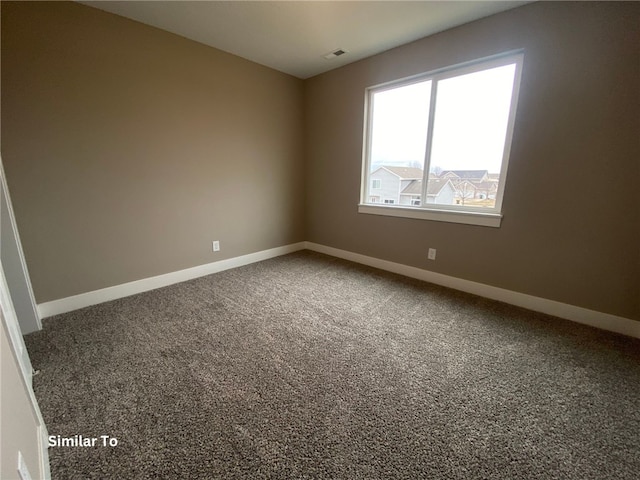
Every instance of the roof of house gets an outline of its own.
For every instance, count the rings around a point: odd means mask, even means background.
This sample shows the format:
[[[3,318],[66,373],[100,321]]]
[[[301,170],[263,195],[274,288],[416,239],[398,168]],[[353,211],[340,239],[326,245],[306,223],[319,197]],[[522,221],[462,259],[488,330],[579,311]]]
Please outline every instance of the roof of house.
[[[422,180],[413,180],[402,190],[401,194],[420,195],[422,194]]]
[[[423,170],[419,168],[409,167],[404,167],[384,166],[379,167],[385,169],[396,175],[402,179],[410,179],[417,180],[423,178]]]
[[[460,179],[456,179],[452,183],[457,191],[460,193],[467,193],[475,191],[478,187],[477,188],[478,182],[472,182],[468,180]]]
[[[448,179],[430,179],[427,186],[427,196],[433,196],[438,195],[447,183],[450,183]],[[422,195],[422,180],[414,180],[400,193],[403,195]]]
[[[438,180],[431,179],[427,186],[427,196],[435,195],[439,194],[442,189],[450,182],[448,179],[436,179]]]
[[[452,173],[458,177],[462,179],[480,179],[487,175],[488,175],[488,170],[443,170],[440,175],[442,177],[449,173]]]

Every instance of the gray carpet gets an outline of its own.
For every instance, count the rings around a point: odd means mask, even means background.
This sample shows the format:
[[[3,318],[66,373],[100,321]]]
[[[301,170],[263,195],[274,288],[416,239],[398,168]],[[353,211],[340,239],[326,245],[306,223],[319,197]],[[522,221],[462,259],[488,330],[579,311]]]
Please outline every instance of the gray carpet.
[[[119,440],[117,447],[49,448],[53,479],[217,479],[600,479],[633,479],[640,470],[640,341],[309,252],[289,255],[47,319],[42,331],[26,336],[27,345],[37,374],[34,386],[50,435],[97,437],[107,434]]]

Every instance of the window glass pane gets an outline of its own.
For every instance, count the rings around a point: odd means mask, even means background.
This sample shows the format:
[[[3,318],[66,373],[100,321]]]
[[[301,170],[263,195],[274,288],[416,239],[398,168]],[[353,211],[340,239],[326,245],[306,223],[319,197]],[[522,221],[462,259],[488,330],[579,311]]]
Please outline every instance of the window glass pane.
[[[385,204],[420,205],[412,200],[421,193],[431,92],[431,80],[373,93],[372,98],[372,119],[369,173],[372,180],[368,203],[378,203],[382,195]]]
[[[510,112],[513,85],[516,65],[512,64],[446,79],[438,81],[437,88],[434,128],[430,161],[430,174],[427,203],[463,205],[469,207],[494,207],[501,171],[507,126]],[[443,188],[447,190],[447,195],[439,194]],[[453,199],[450,191],[454,186]]]
[[[370,156],[371,160],[370,164],[371,172],[383,165],[423,168],[424,162],[430,98],[431,81],[427,81],[373,93],[372,98],[372,138]]]

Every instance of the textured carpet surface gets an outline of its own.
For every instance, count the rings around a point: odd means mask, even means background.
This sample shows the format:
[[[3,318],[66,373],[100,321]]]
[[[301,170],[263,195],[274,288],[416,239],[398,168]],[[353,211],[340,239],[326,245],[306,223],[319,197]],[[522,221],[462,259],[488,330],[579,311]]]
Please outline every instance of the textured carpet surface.
[[[49,449],[53,479],[170,479],[258,478],[307,479],[633,479],[640,473],[640,341],[309,252],[301,252],[46,319],[43,330],[25,337],[35,369],[34,386],[50,435],[96,437],[107,435],[119,439],[116,447],[53,447]]]

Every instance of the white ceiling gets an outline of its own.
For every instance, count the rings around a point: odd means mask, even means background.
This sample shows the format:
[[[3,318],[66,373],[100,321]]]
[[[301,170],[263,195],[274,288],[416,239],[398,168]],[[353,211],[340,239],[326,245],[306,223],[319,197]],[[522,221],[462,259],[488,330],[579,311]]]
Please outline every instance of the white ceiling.
[[[81,1],[81,3],[151,25],[301,78],[307,78],[427,36],[465,23],[528,3],[524,1],[110,1]],[[323,56],[337,49],[347,50],[347,54],[328,60]]]

